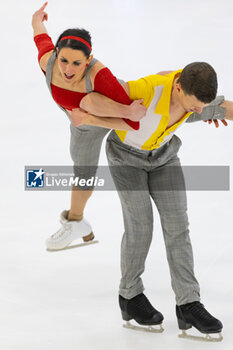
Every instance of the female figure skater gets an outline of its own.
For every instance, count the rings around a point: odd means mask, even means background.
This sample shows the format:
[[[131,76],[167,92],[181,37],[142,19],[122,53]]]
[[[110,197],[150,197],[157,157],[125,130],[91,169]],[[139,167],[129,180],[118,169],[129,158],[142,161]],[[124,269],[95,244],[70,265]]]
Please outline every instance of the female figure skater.
[[[74,168],[75,176],[82,178],[89,178],[95,175],[97,167],[101,145],[104,137],[112,127],[122,130],[131,130],[139,128],[139,120],[145,115],[146,109],[142,104],[142,100],[132,102],[118,81],[104,65],[95,59],[91,53],[92,49],[90,33],[83,29],[69,29],[63,32],[59,37],[55,46],[47,33],[45,26],[43,22],[48,19],[48,15],[44,10],[47,5],[47,1],[40,9],[33,14],[32,19],[32,25],[34,32],[34,40],[38,50],[38,58],[39,64],[46,77],[47,84],[54,100],[64,111],[70,119],[71,112],[76,108],[82,107],[82,98],[92,91],[98,92],[120,103],[125,105],[120,116],[109,111],[109,117],[93,118],[92,125],[88,125],[76,127],[71,123],[70,126],[71,133],[70,148],[71,156],[74,163]],[[62,211],[60,219],[62,226],[58,231],[47,239],[46,244],[48,250],[59,250],[65,248],[75,239],[82,238],[85,243],[94,240],[94,235],[90,224],[83,216],[85,206],[94,189],[82,190],[73,185],[71,200],[71,207],[69,211]],[[111,126],[108,125],[111,120]],[[99,120],[95,124],[95,120]],[[104,126],[98,127],[94,125]]]

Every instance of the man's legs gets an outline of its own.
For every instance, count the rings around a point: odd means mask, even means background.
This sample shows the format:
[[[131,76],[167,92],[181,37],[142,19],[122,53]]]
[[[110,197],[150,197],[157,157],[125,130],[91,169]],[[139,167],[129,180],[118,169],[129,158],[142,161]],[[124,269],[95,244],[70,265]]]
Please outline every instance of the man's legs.
[[[142,281],[140,277],[144,271],[145,267],[145,261],[151,244],[153,228],[153,215],[151,201],[148,190],[140,191],[135,190],[138,181],[142,186],[147,187],[147,172],[141,169],[131,167],[115,165],[114,161],[111,157],[109,150],[108,152],[108,158],[112,177],[116,186],[121,203],[124,222],[124,232],[121,245],[121,268],[122,278],[121,278],[119,294],[125,298],[130,299],[143,292],[144,289]],[[120,190],[124,187],[127,190]]]
[[[153,171],[149,173],[149,181],[150,193],[158,208],[160,215],[166,248],[168,262],[171,276],[172,286],[176,296],[176,312],[179,329],[183,331],[181,337],[188,337],[192,339],[197,339],[211,341],[221,341],[222,337],[220,333],[223,327],[222,323],[208,312],[200,302],[200,291],[198,283],[194,275],[192,246],[190,241],[188,225],[186,196],[183,175],[179,160],[175,154],[168,162]],[[214,333],[219,333],[219,338],[212,338],[208,334],[206,338],[187,335],[185,331],[193,326],[203,333],[209,334]]]
[[[149,195],[149,192],[135,191],[120,191],[119,196],[121,201],[125,231],[122,238],[121,249],[121,266],[122,278],[121,278],[119,294],[125,298],[130,299],[143,292],[144,289],[142,281],[140,277],[144,271],[145,267],[145,261],[151,244],[153,228],[153,216],[151,202]]]
[[[108,140],[106,145],[107,147],[107,155],[112,176],[121,201],[125,230],[122,240],[121,249],[121,269],[122,275],[119,292],[119,303],[121,310],[123,319],[126,321],[133,319],[141,325],[161,325],[164,316],[152,306],[146,296],[142,293],[144,289],[141,276],[145,268],[145,261],[151,244],[153,228],[153,215],[151,201],[148,190],[148,173],[143,168],[143,163],[147,162],[146,155],[142,156],[136,152],[131,153],[129,149],[125,148],[113,141]],[[151,330],[157,332],[163,332],[162,328],[159,330]],[[135,163],[135,167],[130,165]],[[142,190],[138,190],[139,185]],[[130,328],[133,326],[126,326]]]
[[[185,304],[191,302],[200,300],[200,290],[199,285],[194,275],[193,253],[189,233],[189,226],[187,214],[187,203],[184,180],[181,166],[178,157],[174,156],[168,163],[155,169],[149,173],[149,183],[150,193],[159,211],[164,238],[166,248],[167,258],[169,264],[172,286],[175,293],[177,305]]]

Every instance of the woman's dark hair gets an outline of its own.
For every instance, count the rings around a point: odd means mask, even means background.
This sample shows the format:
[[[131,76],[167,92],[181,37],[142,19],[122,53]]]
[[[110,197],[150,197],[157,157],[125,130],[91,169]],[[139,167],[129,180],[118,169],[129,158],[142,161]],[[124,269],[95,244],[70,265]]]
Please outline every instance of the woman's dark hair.
[[[200,101],[204,103],[209,103],[216,98],[218,84],[217,83],[217,76],[215,71],[212,66],[207,63],[203,62],[195,62],[186,66],[183,70],[177,82],[181,84],[181,87],[185,93],[189,95],[193,95]]]
[[[54,50],[55,51],[57,47],[59,53],[62,48],[70,48],[76,50],[81,50],[88,59],[89,57],[91,52],[89,48],[85,44],[81,42],[76,40],[68,39],[60,40],[64,37],[69,36],[74,36],[79,37],[83,39],[88,42],[90,46],[92,46],[90,33],[87,30],[83,29],[76,28],[74,29],[69,29],[64,31],[59,37],[57,41]]]

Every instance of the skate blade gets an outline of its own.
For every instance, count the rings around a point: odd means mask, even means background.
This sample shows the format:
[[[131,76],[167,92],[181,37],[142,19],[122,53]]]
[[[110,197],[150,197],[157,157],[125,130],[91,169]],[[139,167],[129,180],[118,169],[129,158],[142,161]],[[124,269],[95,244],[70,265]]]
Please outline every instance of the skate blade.
[[[162,326],[162,325],[163,324],[157,325],[161,327],[159,328],[154,328],[154,326],[136,326],[132,324],[128,321],[124,324],[123,323],[123,327],[128,329],[140,331],[154,333],[162,333],[164,330]]]
[[[71,249],[78,248],[94,244],[99,243],[99,241],[97,240],[91,240],[93,241],[84,242],[79,244],[63,247],[65,248],[57,249],[51,249],[47,248],[46,250],[49,252],[55,252],[67,250]]]
[[[221,333],[215,333],[213,334],[218,334],[218,337],[212,337],[210,334],[206,334],[206,336],[200,336],[190,335],[186,333],[183,329],[182,334],[178,335],[179,338],[184,338],[198,341],[215,342],[221,342],[223,339],[223,337]]]

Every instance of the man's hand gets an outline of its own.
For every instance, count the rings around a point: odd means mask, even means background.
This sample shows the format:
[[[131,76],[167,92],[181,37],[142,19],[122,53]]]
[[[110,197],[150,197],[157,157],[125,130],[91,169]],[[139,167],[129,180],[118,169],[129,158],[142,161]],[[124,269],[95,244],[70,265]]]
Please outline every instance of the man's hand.
[[[86,121],[88,116],[89,116],[87,112],[80,108],[74,108],[70,114],[70,116],[74,126],[77,127],[85,124],[85,120]]]
[[[216,128],[220,127],[219,126],[219,123],[217,119],[213,119],[213,120],[211,118],[210,120],[206,120],[203,122],[208,122],[208,124],[212,124],[212,122],[214,122]],[[224,118],[222,121],[221,119],[221,121],[224,126],[228,126],[228,124]]]
[[[128,107],[128,112],[126,118],[131,120],[134,121],[140,121],[146,114],[147,108],[141,103],[143,103],[143,99],[139,99],[141,100],[136,100],[131,103]]]

